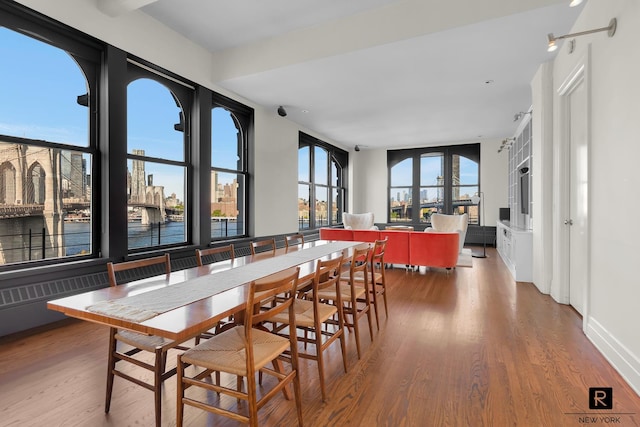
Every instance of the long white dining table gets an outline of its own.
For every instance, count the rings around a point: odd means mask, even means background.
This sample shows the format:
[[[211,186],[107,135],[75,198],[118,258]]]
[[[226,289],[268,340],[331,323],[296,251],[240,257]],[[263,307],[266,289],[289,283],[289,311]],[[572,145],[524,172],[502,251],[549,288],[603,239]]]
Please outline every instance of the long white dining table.
[[[317,259],[338,257],[342,252],[367,243],[363,242],[318,240],[299,247],[277,249],[275,253],[257,254],[173,272],[167,275],[156,276],[113,287],[109,287],[49,301],[46,306],[50,309],[61,312],[68,316],[113,327],[126,329],[146,334],[162,336],[171,340],[185,341],[215,326],[219,320],[244,309],[251,281],[260,279],[294,267],[300,267],[300,282],[307,280],[313,276]]]

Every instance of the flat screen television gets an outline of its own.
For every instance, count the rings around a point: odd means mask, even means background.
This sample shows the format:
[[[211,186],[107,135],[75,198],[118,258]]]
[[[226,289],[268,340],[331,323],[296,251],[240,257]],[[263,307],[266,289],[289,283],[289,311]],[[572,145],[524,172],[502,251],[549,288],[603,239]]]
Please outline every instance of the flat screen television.
[[[529,208],[530,204],[529,197],[529,168],[522,168],[520,178],[520,201],[521,213],[527,215],[529,214]]]

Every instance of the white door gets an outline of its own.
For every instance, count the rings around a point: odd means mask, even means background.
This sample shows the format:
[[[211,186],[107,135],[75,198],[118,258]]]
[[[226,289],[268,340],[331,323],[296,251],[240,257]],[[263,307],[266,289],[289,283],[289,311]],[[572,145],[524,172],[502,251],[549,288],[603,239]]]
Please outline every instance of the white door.
[[[584,79],[574,87],[569,96],[570,156],[570,181],[569,198],[570,206],[569,210],[570,216],[566,221],[566,225],[569,229],[569,295],[570,303],[581,315],[583,313],[588,276],[588,241],[587,236],[588,230],[587,226],[588,210],[588,155],[587,132],[588,125],[587,108],[587,94]]]

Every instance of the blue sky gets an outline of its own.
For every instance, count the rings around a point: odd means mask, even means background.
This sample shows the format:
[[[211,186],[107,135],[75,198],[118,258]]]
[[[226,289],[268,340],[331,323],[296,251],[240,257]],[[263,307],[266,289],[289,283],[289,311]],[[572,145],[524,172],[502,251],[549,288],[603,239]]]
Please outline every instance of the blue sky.
[[[76,103],[77,96],[89,92],[86,80],[73,58],[63,51],[31,38],[7,29],[0,27],[0,109],[0,134],[43,140],[86,147],[88,143],[88,109]],[[169,90],[161,84],[149,79],[138,79],[128,86],[128,132],[127,150],[144,149],[146,155],[180,161],[184,160],[183,133],[174,130],[174,124],[178,123],[180,109],[176,104]],[[232,169],[237,168],[237,131],[228,111],[219,108],[212,110],[213,130],[212,158],[216,166]],[[164,185],[166,197],[175,192],[179,200],[184,200],[184,177],[180,168],[146,162],[145,173],[154,175],[154,185]]]

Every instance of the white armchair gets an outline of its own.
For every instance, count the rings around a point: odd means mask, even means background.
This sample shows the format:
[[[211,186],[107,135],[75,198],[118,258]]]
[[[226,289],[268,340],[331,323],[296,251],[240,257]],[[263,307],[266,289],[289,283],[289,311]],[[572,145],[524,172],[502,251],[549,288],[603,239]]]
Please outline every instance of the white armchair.
[[[466,236],[468,224],[468,214],[454,215],[438,214],[436,213],[431,215],[431,221],[432,227],[425,229],[425,231],[448,232],[452,232],[454,231],[459,233],[459,253],[462,253]]]
[[[345,230],[346,229],[369,229],[376,230],[379,228],[374,225],[374,216],[372,212],[365,213],[359,214],[353,214],[344,212],[342,217]]]

